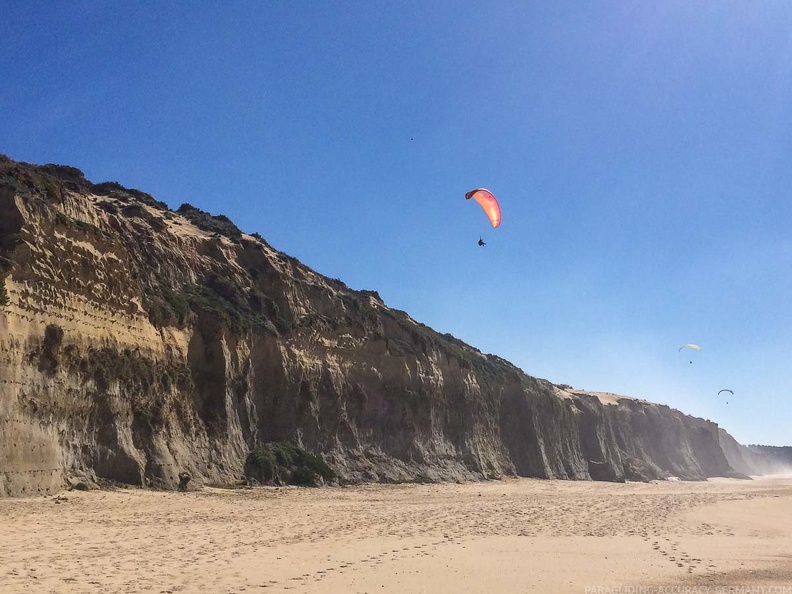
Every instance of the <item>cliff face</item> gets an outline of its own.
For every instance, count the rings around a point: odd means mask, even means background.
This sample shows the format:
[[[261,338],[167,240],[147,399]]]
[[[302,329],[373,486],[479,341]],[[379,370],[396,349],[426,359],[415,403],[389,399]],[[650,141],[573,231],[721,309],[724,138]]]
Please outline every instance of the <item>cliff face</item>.
[[[103,479],[174,488],[179,471],[188,471],[200,482],[224,482],[241,477],[246,456],[252,447],[285,439],[321,455],[344,481],[428,481],[477,479],[507,475],[600,480],[651,479],[672,475],[689,480],[732,472],[720,446],[717,425],[668,408],[627,398],[606,400],[531,377],[508,362],[439,333],[386,306],[374,291],[357,291],[313,271],[254,236],[243,234],[225,217],[213,217],[186,204],[175,213],[146,194],[111,183],[92,184],[76,169],[59,166],[32,166],[0,157],[0,269],[9,303],[0,306],[0,495],[37,494],[61,488],[66,481]]]
[[[768,475],[781,474],[792,475],[792,447],[779,447],[756,445],[744,445],[740,444],[724,430],[720,428],[719,433],[720,443],[730,465],[734,470],[747,475]]]

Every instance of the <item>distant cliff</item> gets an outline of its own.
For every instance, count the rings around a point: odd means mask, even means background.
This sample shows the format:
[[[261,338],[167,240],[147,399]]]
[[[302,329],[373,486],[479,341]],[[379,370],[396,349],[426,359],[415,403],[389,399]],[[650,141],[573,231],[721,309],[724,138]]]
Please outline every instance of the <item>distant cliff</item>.
[[[747,475],[757,475],[792,474],[792,447],[780,447],[756,445],[741,445],[730,435],[725,430],[719,429],[720,443],[730,465],[734,470]]]
[[[324,277],[267,244],[260,236],[244,234],[229,220],[184,204],[176,213],[147,194],[112,182],[91,184],[78,169],[58,165],[35,166],[0,157],[0,275],[7,299],[0,306],[0,495],[48,493],[70,482],[109,480],[174,489],[181,471],[189,472],[197,483],[223,483],[241,478],[249,450],[272,441],[288,441],[320,455],[343,481],[459,481],[514,475],[565,479],[644,480],[673,476],[694,480],[732,474],[715,424],[669,408],[629,398],[603,398],[529,376],[510,363],[422,325],[406,313],[386,307],[376,292],[351,290],[341,281]]]

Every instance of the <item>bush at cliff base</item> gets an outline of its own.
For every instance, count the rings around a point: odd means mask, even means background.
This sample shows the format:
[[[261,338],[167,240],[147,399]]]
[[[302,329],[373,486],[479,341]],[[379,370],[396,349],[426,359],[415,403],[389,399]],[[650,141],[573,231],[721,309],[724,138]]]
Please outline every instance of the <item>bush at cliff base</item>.
[[[332,469],[318,456],[286,442],[271,442],[250,452],[245,462],[245,475],[249,484],[255,482],[264,485],[284,485],[317,486],[333,480],[336,476]]]

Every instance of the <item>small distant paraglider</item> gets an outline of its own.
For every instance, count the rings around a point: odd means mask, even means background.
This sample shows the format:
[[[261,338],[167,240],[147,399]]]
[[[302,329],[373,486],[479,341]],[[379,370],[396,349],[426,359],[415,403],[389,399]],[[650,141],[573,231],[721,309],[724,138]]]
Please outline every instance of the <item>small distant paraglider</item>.
[[[682,350],[687,348],[692,349],[698,351],[702,351],[701,347],[695,344],[687,343],[688,344],[683,344],[678,350],[678,352],[681,352]],[[689,360],[690,364],[692,364],[692,360]]]
[[[695,344],[693,344],[687,343],[689,344],[684,344],[679,348],[679,352],[686,348],[695,349],[693,350],[702,351],[701,347]]]
[[[501,210],[498,201],[495,197],[489,190],[482,188],[478,188],[464,194],[466,199],[473,199],[481,206],[489,220],[493,228],[498,228],[501,223]],[[486,245],[481,236],[477,244],[480,246]]]
[[[718,394],[719,395],[724,392],[727,392],[733,395],[734,395],[734,392],[732,390],[728,389],[723,389],[719,391]],[[726,402],[727,406],[729,403],[727,400]]]

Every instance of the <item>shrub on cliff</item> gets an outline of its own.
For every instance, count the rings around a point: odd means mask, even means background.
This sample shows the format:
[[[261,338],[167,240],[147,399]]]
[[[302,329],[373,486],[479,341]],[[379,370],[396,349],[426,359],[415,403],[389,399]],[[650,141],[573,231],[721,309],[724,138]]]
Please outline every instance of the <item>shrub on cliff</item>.
[[[168,205],[161,201],[155,199],[148,193],[132,188],[127,188],[117,182],[111,181],[91,185],[94,194],[114,197],[122,199],[130,197],[159,210],[164,211],[169,211]]]
[[[230,300],[216,292],[212,287],[203,285],[191,285],[184,288],[189,308],[196,312],[205,311],[219,318],[237,336],[242,335],[258,324],[259,320],[246,308],[236,301]]]
[[[9,305],[9,300],[5,285],[5,278],[0,275],[0,307],[4,307]]]
[[[239,229],[229,218],[224,215],[212,215],[185,202],[178,208],[177,212],[186,218],[197,227],[208,232],[226,236],[231,239],[238,240],[242,237],[242,233]]]
[[[204,311],[219,317],[235,335],[242,335],[250,331],[261,331],[276,334],[289,331],[291,327],[290,323],[280,317],[279,309],[275,301],[254,287],[247,290],[236,280],[211,272],[206,277],[203,285],[193,285],[185,287],[186,299],[190,309],[195,312]]]
[[[333,480],[336,476],[333,470],[318,456],[286,442],[272,442],[250,452],[245,463],[245,474],[248,480],[253,479],[262,484],[286,484],[304,486],[317,486],[322,483]]]
[[[148,312],[150,323],[159,328],[174,325],[178,327],[183,327],[190,307],[183,289],[175,290],[171,287],[170,283],[165,277],[158,275],[156,279],[144,292],[143,298],[144,306]]]

